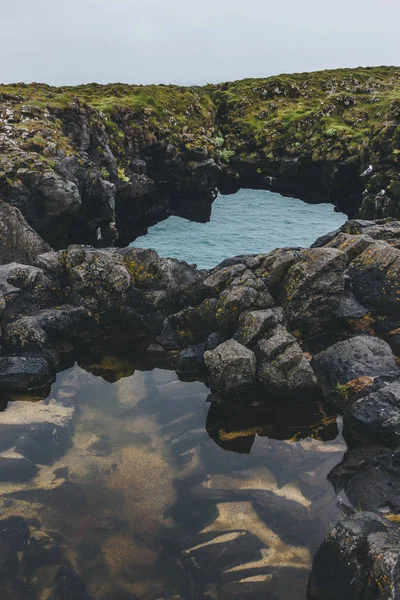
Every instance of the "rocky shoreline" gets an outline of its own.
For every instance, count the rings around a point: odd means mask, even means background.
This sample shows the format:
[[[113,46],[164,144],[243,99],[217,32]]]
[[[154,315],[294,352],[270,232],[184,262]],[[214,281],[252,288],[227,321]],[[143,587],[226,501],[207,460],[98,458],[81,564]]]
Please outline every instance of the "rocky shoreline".
[[[3,407],[15,394],[32,393],[45,394],[57,371],[72,362],[80,348],[114,344],[114,339],[162,366],[174,367],[181,378],[204,377],[211,390],[209,400],[216,405],[242,406],[257,403],[309,402],[322,398],[343,413],[344,433],[349,449],[343,461],[328,475],[348,516],[335,526],[315,557],[308,593],[309,600],[395,598],[399,590],[398,562],[400,538],[399,474],[400,372],[398,363],[400,307],[400,222],[389,219],[374,221],[350,220],[339,230],[318,239],[311,249],[285,248],[263,255],[234,257],[209,272],[176,260],[160,258],[154,251],[131,248],[96,249],[77,245],[53,252],[29,226],[19,211],[1,202],[0,294],[1,328],[0,386]],[[35,465],[24,457],[25,444],[41,453],[32,437],[48,425],[38,420],[19,450],[20,458],[0,457],[5,477],[31,479]],[[50,427],[58,432],[57,448],[63,450],[63,432],[71,417],[67,403],[64,411]],[[17,422],[13,423],[12,447],[20,437]]]

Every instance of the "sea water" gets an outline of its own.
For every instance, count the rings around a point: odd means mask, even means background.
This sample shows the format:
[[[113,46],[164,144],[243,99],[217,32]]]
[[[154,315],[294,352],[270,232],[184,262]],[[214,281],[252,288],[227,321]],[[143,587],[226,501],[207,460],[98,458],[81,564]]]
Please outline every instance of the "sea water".
[[[346,215],[334,211],[334,207],[329,204],[307,204],[297,199],[284,197],[279,194],[264,190],[241,190],[235,194],[227,196],[218,196],[212,207],[211,221],[204,223],[192,222],[174,215],[150,228],[146,236],[141,236],[131,244],[136,247],[155,249],[160,256],[178,258],[196,264],[200,268],[212,268],[226,258],[242,254],[254,254],[265,253],[279,247],[294,246],[309,247],[319,236],[341,227],[346,220]]]

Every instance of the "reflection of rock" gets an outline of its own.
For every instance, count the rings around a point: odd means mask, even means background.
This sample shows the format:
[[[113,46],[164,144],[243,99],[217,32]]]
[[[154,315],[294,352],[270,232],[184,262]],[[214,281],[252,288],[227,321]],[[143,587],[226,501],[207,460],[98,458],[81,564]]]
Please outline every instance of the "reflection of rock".
[[[38,470],[36,465],[22,458],[14,458],[0,457],[0,482],[24,482],[28,481],[34,477]]]
[[[0,451],[3,452],[12,448],[26,459],[34,463],[50,465],[64,454],[70,445],[70,428],[75,411],[74,407],[65,407],[52,400],[47,403],[15,402],[1,415],[0,430]]]
[[[75,511],[81,509],[86,506],[86,497],[84,492],[80,486],[70,481],[66,481],[57,487],[45,489],[46,488],[26,489],[6,494],[4,496],[29,503],[40,504],[50,507],[62,512],[67,511]]]
[[[309,437],[326,441],[335,439],[338,434],[336,417],[327,415],[320,404],[316,402],[311,404],[305,402],[282,404],[265,404],[253,406],[239,405],[211,404],[206,421],[206,430],[212,439],[220,446],[226,450],[242,453],[250,453],[256,435],[282,440],[297,440]]]

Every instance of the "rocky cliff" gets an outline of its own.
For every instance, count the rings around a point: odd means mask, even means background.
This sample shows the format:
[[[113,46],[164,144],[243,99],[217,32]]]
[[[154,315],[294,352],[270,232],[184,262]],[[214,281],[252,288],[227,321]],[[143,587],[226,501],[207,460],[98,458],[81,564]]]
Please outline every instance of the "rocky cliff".
[[[230,194],[240,187],[264,188],[299,197],[310,202],[331,202],[350,216],[358,214],[366,218],[399,217],[400,181],[399,169],[400,143],[400,68],[380,67],[290,75],[201,87],[106,85],[91,84],[74,88],[55,88],[42,84],[0,85],[0,196],[7,202],[20,209],[32,227],[55,248],[66,247],[69,243],[126,244],[146,231],[149,226],[173,214],[200,221],[208,220],[217,191]]]

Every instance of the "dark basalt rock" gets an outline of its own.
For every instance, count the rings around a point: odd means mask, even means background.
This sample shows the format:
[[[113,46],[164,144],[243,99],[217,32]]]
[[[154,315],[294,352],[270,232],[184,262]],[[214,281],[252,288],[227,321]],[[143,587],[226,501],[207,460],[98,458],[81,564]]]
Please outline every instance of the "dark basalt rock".
[[[181,376],[187,376],[200,374],[204,369],[204,361],[205,343],[193,346],[188,346],[178,354],[174,361],[174,363],[177,373]]]
[[[363,376],[377,377],[384,376],[396,378],[400,374],[395,357],[387,343],[380,339],[366,335],[360,335],[337,343],[315,356],[312,362],[312,366],[323,392],[327,395],[336,390],[338,385],[344,385],[351,381]]]
[[[214,350],[205,352],[204,357],[210,378],[211,388],[216,391],[227,396],[239,396],[254,391],[256,380],[256,359],[253,352],[234,340],[230,340],[220,345]]]
[[[346,258],[343,252],[332,248],[317,248],[301,251],[297,262],[290,268],[283,281],[284,294],[283,301],[284,315],[291,330],[300,330],[304,338],[313,338],[326,333],[334,329],[335,321],[334,317],[344,291],[344,271],[346,264]]]
[[[21,212],[16,208],[0,200],[0,264],[6,264],[12,262],[17,262],[25,264],[35,264],[37,256],[50,250],[50,248],[28,224]]]
[[[264,392],[272,396],[278,396],[289,399],[298,398],[304,396],[311,398],[319,395],[319,389],[312,369],[295,338],[280,324],[273,332],[272,336],[259,342],[257,346],[256,353],[258,359],[257,380]]]
[[[0,388],[2,392],[15,392],[31,390],[36,390],[44,387],[51,382],[52,378],[49,365],[47,361],[41,358],[32,358],[28,359],[23,357],[0,357]]]
[[[386,520],[372,513],[366,513],[360,512],[338,523],[333,529],[321,546],[314,559],[307,592],[307,600],[336,600],[340,599],[353,600],[366,600],[390,598],[396,597],[400,590],[400,537],[398,528],[393,526]]]
[[[356,437],[360,439],[370,439],[379,443],[388,445],[394,448],[400,444],[400,381],[393,381],[395,382],[384,385],[378,391],[374,391],[354,401],[348,408],[345,413],[345,422]]]

